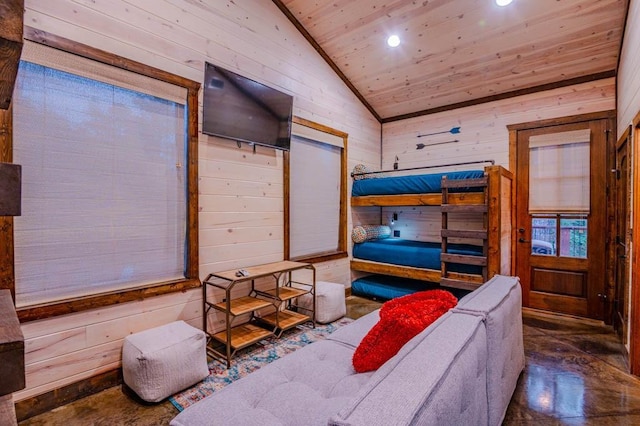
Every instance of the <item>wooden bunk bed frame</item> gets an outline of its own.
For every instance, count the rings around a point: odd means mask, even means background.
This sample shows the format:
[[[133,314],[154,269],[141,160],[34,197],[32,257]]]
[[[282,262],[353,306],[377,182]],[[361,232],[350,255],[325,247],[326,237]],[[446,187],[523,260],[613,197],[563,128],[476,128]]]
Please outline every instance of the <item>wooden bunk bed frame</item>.
[[[496,274],[510,275],[512,270],[512,250],[515,234],[513,227],[513,205],[512,200],[514,192],[513,174],[502,166],[485,166],[483,179],[443,179],[443,193],[357,196],[351,198],[351,207],[366,206],[440,206],[443,217],[443,227],[441,232],[444,255],[441,255],[442,268],[438,270],[418,268],[356,259],[351,259],[351,269],[356,271],[380,274],[440,283],[442,286],[474,290]],[[448,224],[448,214],[457,212],[476,212],[484,214],[484,231],[458,229],[449,229]],[[483,256],[468,256],[445,254],[449,238],[468,239],[482,239],[484,243]],[[448,271],[448,263],[458,263],[483,266],[483,274],[467,274]],[[473,192],[449,193],[448,188],[463,187],[473,188]]]

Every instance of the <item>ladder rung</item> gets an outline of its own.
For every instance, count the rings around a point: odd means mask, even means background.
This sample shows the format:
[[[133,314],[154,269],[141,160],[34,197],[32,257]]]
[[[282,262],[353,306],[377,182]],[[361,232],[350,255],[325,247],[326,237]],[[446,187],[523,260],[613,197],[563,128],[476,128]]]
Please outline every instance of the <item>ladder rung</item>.
[[[447,238],[451,237],[456,238],[485,239],[489,238],[488,237],[488,233],[484,230],[463,230],[441,229],[441,235],[443,238]]]
[[[485,204],[460,205],[451,204],[441,204],[441,212],[446,213],[484,213],[488,211],[488,206]]]
[[[447,278],[441,278],[440,285],[442,286],[468,290],[474,290],[481,286],[481,283],[477,283]]]
[[[487,264],[487,257],[483,256],[463,255],[446,253],[441,253],[441,261],[443,262],[463,264],[467,265],[486,266]]]

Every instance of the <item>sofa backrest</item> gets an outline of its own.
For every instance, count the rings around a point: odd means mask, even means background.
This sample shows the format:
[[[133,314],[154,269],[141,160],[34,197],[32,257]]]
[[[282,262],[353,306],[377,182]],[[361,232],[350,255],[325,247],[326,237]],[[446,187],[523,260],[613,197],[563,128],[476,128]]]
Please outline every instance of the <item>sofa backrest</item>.
[[[327,340],[335,341],[353,348],[356,349],[363,339],[371,329],[380,319],[379,313],[380,308],[361,317],[356,321],[347,327],[342,327],[330,334],[327,338]]]
[[[450,311],[441,317],[410,341],[392,358],[376,371],[348,405],[329,420],[329,425],[378,425],[382,426],[415,424],[420,425],[442,425],[461,424],[466,426],[487,424],[488,416],[486,386],[487,340],[482,317],[464,314],[457,314]]]
[[[522,329],[522,295],[519,279],[515,277],[496,275],[476,290],[461,299],[453,311],[478,316],[485,322],[487,331],[487,352],[488,356],[487,373],[487,393],[489,397],[489,425],[500,425],[504,418],[508,406],[516,386],[518,378],[525,364]]]

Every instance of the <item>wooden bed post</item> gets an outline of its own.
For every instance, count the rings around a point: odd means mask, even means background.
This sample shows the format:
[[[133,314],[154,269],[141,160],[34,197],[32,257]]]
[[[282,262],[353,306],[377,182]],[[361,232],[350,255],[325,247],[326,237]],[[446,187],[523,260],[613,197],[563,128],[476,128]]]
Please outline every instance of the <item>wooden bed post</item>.
[[[489,179],[488,194],[489,217],[488,240],[488,279],[496,274],[511,275],[511,246],[513,242],[513,230],[511,209],[512,203],[512,192],[513,174],[507,170],[500,166],[489,166],[484,169]]]

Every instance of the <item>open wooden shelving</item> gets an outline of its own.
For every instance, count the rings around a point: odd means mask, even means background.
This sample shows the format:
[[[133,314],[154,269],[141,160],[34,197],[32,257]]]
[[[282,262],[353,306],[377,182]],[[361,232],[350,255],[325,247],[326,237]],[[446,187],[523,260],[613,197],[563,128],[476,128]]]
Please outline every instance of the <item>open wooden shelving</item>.
[[[286,301],[303,295],[309,292],[308,290],[291,287],[280,287],[277,289],[271,289],[263,291],[256,291],[257,294],[263,294],[268,296],[266,297],[271,297],[280,301]]]
[[[282,310],[266,316],[260,318],[260,321],[264,322],[274,327],[279,331],[279,335],[284,331],[291,328],[303,323],[310,321],[310,317],[309,316],[292,311],[286,310]]]
[[[312,322],[315,328],[315,300],[309,316],[294,311],[296,298],[306,294],[315,295],[315,269],[312,264],[288,261],[283,261],[246,268],[247,275],[236,276],[237,270],[232,270],[209,274],[203,283],[203,329],[208,336],[207,351],[210,356],[226,361],[228,368],[237,350],[247,347],[269,336],[279,336],[286,330],[306,322]],[[208,316],[212,308],[224,314],[225,329],[214,333],[209,330]],[[311,282],[292,281],[292,272],[305,269],[311,271]],[[248,295],[240,296],[232,296],[232,290],[237,284],[250,282],[250,290]],[[209,301],[211,294],[206,291],[212,287],[225,292],[222,301],[216,302]],[[273,285],[268,288],[256,288],[257,279],[273,280]],[[249,318],[241,325],[233,325],[234,321],[241,316]],[[261,311],[271,307],[275,312],[264,315]]]
[[[251,323],[247,323],[231,328],[231,335],[230,344],[233,350],[237,350],[246,347],[274,334],[267,329]],[[225,345],[227,341],[227,331],[225,330],[211,336]]]
[[[230,300],[230,314],[234,316],[238,316],[244,314],[250,313],[260,309],[272,306],[272,303],[269,301],[249,296],[246,296]],[[212,304],[212,306],[219,310],[224,311],[227,309],[226,302],[221,302],[216,304]]]

